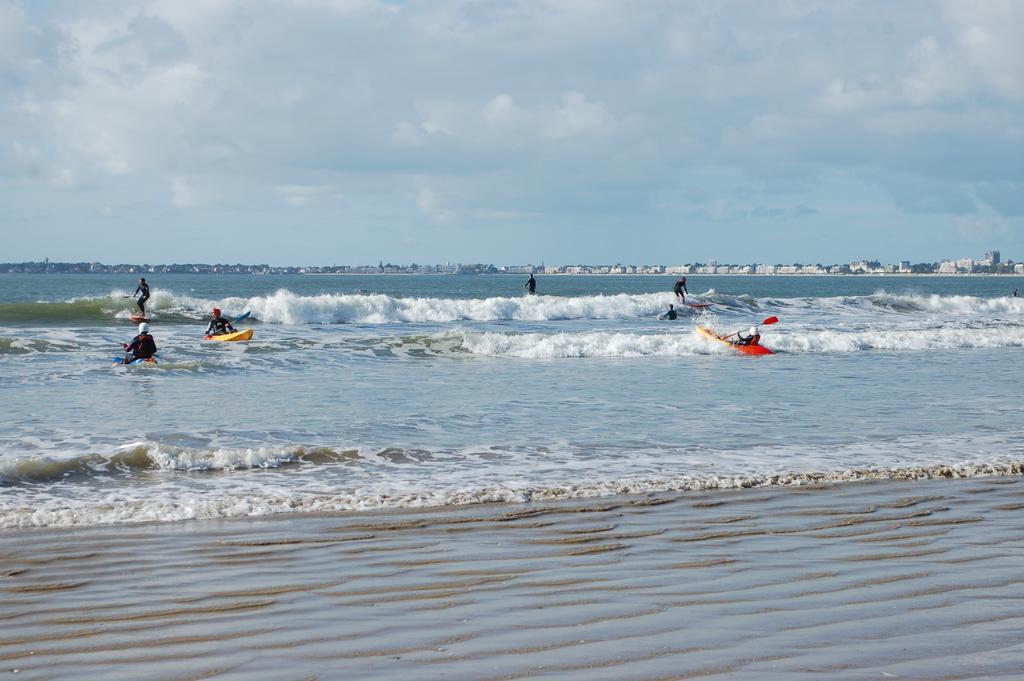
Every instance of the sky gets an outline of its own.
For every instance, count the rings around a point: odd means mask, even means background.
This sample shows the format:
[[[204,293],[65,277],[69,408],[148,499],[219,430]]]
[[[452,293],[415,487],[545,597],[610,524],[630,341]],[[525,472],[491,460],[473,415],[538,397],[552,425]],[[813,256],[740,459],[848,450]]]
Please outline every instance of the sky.
[[[1003,257],[1024,261],[1024,2],[1009,0],[864,2],[828,1],[394,0],[183,0],[59,2],[0,1],[0,261],[217,262],[316,264],[479,262],[502,264],[757,262],[935,261],[1001,250]]]

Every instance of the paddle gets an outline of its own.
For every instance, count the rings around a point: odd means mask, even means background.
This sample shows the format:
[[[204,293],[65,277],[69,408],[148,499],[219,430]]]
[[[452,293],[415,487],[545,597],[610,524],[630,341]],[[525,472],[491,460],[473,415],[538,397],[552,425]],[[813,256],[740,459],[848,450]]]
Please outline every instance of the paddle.
[[[778,316],[772,316],[765,319],[759,325],[771,325],[779,322]],[[723,339],[729,338],[737,335],[743,332],[741,330],[734,333],[724,336],[719,337]]]

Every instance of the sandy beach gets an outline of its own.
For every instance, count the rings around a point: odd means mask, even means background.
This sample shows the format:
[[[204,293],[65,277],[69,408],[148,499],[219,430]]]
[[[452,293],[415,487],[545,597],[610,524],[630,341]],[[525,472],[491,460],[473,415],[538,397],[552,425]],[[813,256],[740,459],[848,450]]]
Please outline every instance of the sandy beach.
[[[1024,490],[1017,476],[963,480],[870,482],[797,489],[758,489],[608,498],[550,504],[484,505],[430,511],[269,517],[260,519],[110,526],[68,530],[4,531],[0,561],[0,656],[5,677],[24,679],[534,679],[886,679],[1018,679],[1024,677],[1022,554],[1024,550]]]

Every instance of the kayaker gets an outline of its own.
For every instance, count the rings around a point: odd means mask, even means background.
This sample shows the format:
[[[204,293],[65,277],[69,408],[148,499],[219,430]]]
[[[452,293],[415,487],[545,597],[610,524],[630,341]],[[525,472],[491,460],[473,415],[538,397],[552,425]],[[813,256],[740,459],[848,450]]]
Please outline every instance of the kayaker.
[[[748,330],[745,336],[742,331],[737,334],[737,338],[736,345],[758,345],[761,337],[757,326],[755,325]]]
[[[678,279],[675,284],[673,290],[677,298],[681,301],[685,301],[685,293],[689,293],[686,287],[686,277],[684,276]]]
[[[131,342],[123,345],[124,351],[131,354],[124,357],[124,364],[129,364],[133,361],[139,359],[144,359],[152,357],[157,353],[157,348],[153,336],[149,334],[149,324],[144,322],[138,325],[138,335],[133,338]]]
[[[218,335],[235,331],[235,329],[227,319],[221,316],[221,311],[218,307],[211,310],[212,318],[206,331],[206,335]]]
[[[660,316],[661,319],[676,320],[678,316],[678,314],[675,310],[673,305],[671,303],[667,312]]]
[[[141,293],[141,294],[137,301],[137,304],[140,310],[140,315],[145,316],[145,303],[150,297],[150,290],[145,278],[140,278],[136,291],[132,295],[132,297]]]
[[[536,289],[536,281],[533,274],[531,273],[527,282],[526,281],[525,287],[528,291],[529,295],[535,295]]]

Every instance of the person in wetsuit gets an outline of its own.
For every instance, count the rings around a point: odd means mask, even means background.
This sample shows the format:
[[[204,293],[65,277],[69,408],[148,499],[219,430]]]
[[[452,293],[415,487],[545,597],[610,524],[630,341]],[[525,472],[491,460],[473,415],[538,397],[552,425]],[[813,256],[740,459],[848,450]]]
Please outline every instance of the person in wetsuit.
[[[525,288],[527,288],[529,295],[535,295],[536,289],[536,281],[533,274],[531,273],[528,280],[525,285]]]
[[[212,318],[206,331],[206,335],[218,335],[235,331],[229,320],[221,316],[221,310],[218,308],[212,308]]]
[[[678,279],[675,284],[673,290],[675,294],[680,301],[685,301],[685,293],[689,293],[686,287],[686,277],[684,276]]]
[[[755,325],[750,328],[745,336],[741,331],[738,335],[738,337],[734,344],[741,345],[759,345],[759,341],[761,337],[757,326]]]
[[[1013,292],[1013,297],[1020,297],[1019,290],[1015,288]]]
[[[138,287],[132,295],[133,297],[141,293],[141,294],[137,301],[137,304],[140,310],[140,315],[145,316],[145,303],[150,297],[150,290],[145,278],[140,278]]]
[[[671,303],[667,312],[660,316],[661,319],[676,320],[678,316],[677,312]]]
[[[157,348],[153,336],[149,334],[149,324],[145,323],[140,323],[138,327],[138,334],[133,338],[131,342],[123,345],[124,351],[131,354],[124,357],[123,364],[129,364],[135,360],[153,357],[157,352]]]

